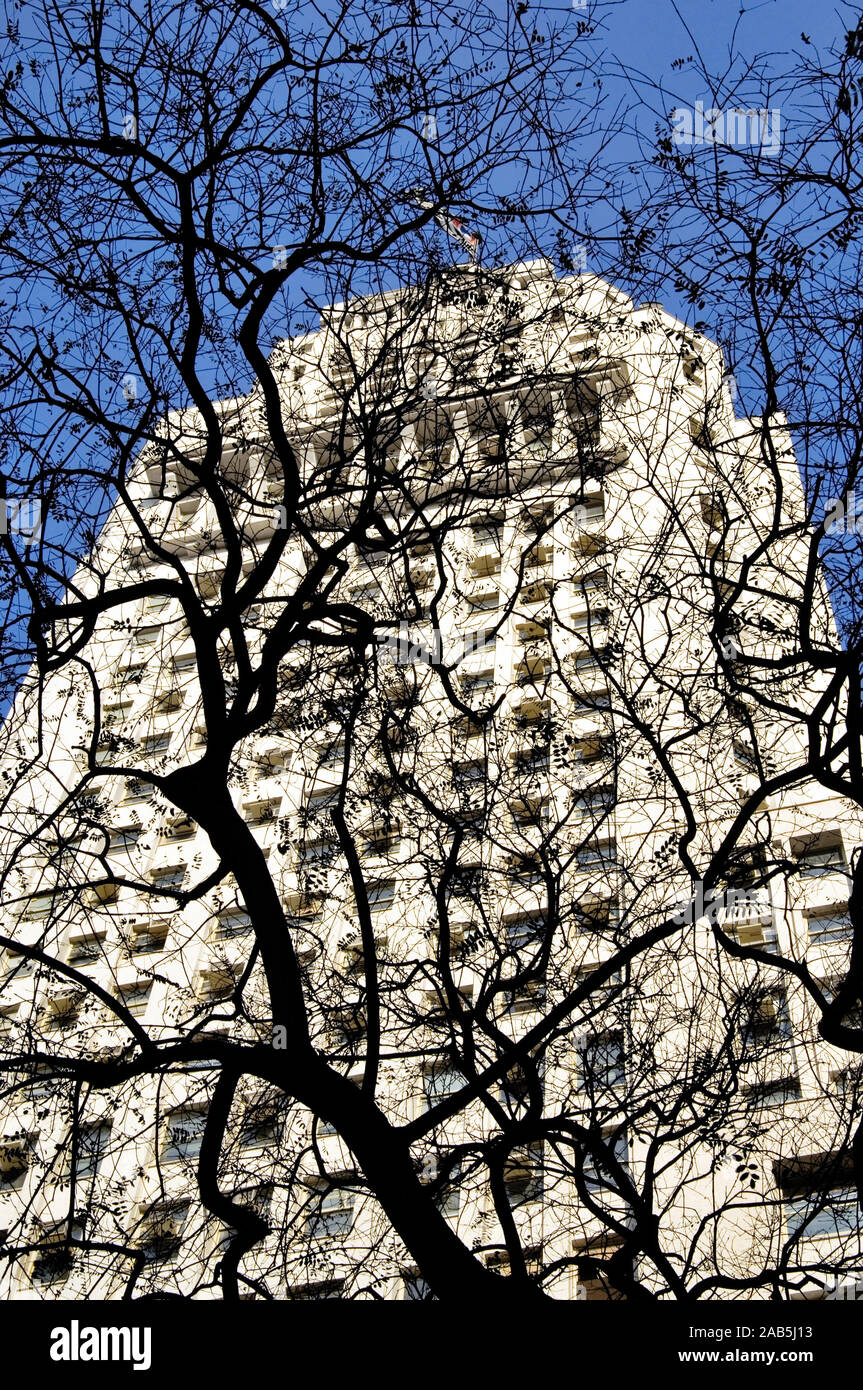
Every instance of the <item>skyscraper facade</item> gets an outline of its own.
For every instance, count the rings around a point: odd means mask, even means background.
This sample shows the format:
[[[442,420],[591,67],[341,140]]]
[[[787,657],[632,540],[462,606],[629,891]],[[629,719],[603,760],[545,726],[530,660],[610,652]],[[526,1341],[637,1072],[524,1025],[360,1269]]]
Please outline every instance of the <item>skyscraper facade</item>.
[[[276,347],[269,379],[245,397],[171,415],[120,483],[109,521],[70,585],[50,643],[63,658],[32,672],[5,724],[2,1026],[5,1063],[0,1188],[6,1297],[118,1298],[131,1289],[218,1297],[221,1262],[234,1259],[244,1298],[426,1298],[434,1291],[383,1187],[338,1119],[278,1078],[299,1012],[314,1055],[383,1116],[445,1225],[487,1269],[529,1277],[554,1299],[675,1298],[818,1298],[863,1276],[858,1206],[848,1154],[860,1081],[854,1048],[861,1001],[851,998],[840,1019],[849,1047],[822,1039],[818,1025],[848,970],[851,874],[861,839],[861,812],[815,775],[817,731],[842,727],[818,653],[839,646],[829,595],[812,558],[806,502],[785,422],[736,416],[720,350],[657,305],[640,306],[591,275],[563,276],[542,260],[489,272],[464,266],[429,284],[332,306],[317,329]],[[282,997],[270,938],[288,936],[295,994]],[[798,614],[811,612],[802,660]],[[222,766],[223,809],[209,779]]]

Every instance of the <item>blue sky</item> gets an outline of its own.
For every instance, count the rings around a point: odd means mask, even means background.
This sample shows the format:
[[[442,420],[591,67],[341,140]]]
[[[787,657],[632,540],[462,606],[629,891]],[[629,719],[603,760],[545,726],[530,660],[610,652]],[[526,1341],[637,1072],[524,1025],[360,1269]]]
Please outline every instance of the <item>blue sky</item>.
[[[609,13],[607,27],[609,47],[624,61],[656,78],[672,75],[670,62],[693,51],[688,29],[711,65],[718,65],[727,52],[730,37],[736,26],[737,46],[745,52],[783,52],[798,45],[801,32],[805,32],[816,44],[825,43],[844,29],[847,6],[823,5],[813,6],[812,0],[752,0],[741,4],[729,0],[624,0]]]

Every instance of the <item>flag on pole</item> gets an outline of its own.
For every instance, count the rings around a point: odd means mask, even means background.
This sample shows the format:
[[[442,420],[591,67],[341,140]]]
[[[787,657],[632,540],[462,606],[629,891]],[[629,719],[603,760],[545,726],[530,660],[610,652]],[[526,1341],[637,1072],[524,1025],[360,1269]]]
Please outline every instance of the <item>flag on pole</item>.
[[[435,219],[449,237],[457,241],[467,249],[471,263],[475,263],[481,239],[479,234],[466,229],[461,218],[452,215],[442,209],[438,209],[435,213]],[[414,190],[411,196],[414,203],[428,209],[433,209],[436,205],[420,190]]]
[[[481,239],[479,235],[466,229],[461,219],[442,212],[436,214],[436,219],[450,237],[460,242],[468,251],[471,262],[475,261]]]

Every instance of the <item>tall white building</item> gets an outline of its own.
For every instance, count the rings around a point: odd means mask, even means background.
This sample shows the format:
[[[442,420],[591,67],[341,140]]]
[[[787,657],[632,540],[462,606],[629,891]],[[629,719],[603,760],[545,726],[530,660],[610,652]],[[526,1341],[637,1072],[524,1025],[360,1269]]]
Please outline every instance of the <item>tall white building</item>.
[[[770,955],[807,967],[828,999],[847,963],[849,871],[862,837],[859,811],[804,777],[781,778],[807,761],[808,717],[830,721],[827,677],[770,664],[791,648],[808,555],[804,498],[786,429],[734,417],[719,350],[654,304],[640,307],[590,275],[558,278],[542,260],[487,274],[463,267],[440,284],[332,308],[318,332],[282,344],[274,354],[282,421],[301,475],[299,520],[272,442],[272,403],[264,391],[214,407],[223,437],[216,495],[200,485],[207,424],[189,411],[167,421],[164,441],[145,450],[68,595],[105,596],[79,656],[24,686],[5,729],[2,1046],[8,1060],[0,1151],[0,1228],[4,1229],[6,1297],[118,1297],[131,1285],[210,1295],[230,1225],[203,1209],[195,1177],[221,1040],[282,1047],[243,889],[203,828],[141,774],[166,775],[201,758],[222,730],[201,703],[201,651],[211,650],[224,687],[221,714],[245,694],[277,623],[296,634],[272,686],[258,685],[237,722],[229,791],[290,921],[314,1047],[358,1086],[374,1066],[380,1111],[409,1134],[416,1171],[467,1248],[502,1273],[524,1266],[556,1299],[621,1297],[630,1278],[662,1297],[814,1297],[863,1273],[848,1144],[859,1081],[854,1055],[820,1040],[812,992]],[[220,1189],[265,1218],[271,1229],[239,1262],[247,1297],[423,1297],[426,1284],[338,1133],[261,1077],[242,1076],[230,1106],[218,1167]],[[204,624],[254,576],[285,529],[289,544],[212,649],[188,616],[194,605]],[[815,584],[814,644],[838,644],[821,579]],[[57,648],[77,641],[76,615],[51,634]],[[147,1038],[171,1060],[137,1064]],[[110,1085],[87,1059],[118,1066]],[[120,585],[142,587],[118,606]]]

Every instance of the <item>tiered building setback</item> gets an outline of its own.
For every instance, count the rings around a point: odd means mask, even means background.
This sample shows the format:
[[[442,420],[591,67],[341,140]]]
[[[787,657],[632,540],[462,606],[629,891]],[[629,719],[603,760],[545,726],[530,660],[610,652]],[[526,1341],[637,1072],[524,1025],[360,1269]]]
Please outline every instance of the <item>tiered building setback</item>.
[[[801,602],[812,600],[811,651],[839,648],[824,579],[810,574],[805,498],[785,424],[736,417],[720,350],[655,304],[640,306],[591,275],[557,276],[547,261],[486,271],[461,266],[430,284],[332,306],[316,330],[278,345],[270,361],[278,388],[171,416],[121,484],[109,520],[66,594],[93,602],[91,629],[79,611],[58,619],[51,643],[76,655],[29,677],[5,723],[2,894],[0,1218],[4,1297],[84,1299],[160,1290],[214,1298],[232,1224],[202,1202],[196,1170],[225,1042],[283,1050],[292,1046],[255,941],[262,920],[292,936],[310,1037],[320,1058],[370,1092],[391,1124],[408,1128],[415,1170],[465,1247],[502,1274],[524,1267],[557,1300],[631,1297],[633,1282],[660,1298],[820,1298],[863,1277],[858,1205],[848,1154],[861,1078],[856,1054],[820,1038],[817,989],[828,1002],[848,966],[850,874],[861,842],[861,812],[806,771],[814,722],[842,720],[817,661],[791,662]],[[220,1189],[266,1224],[238,1265],[244,1298],[424,1298],[430,1289],[336,1127],[260,1076],[239,1075],[215,1165]],[[244,830],[219,842],[155,780],[205,760],[224,737],[233,742],[227,785]],[[272,681],[254,682],[268,645],[290,635]],[[271,881],[286,923],[249,890]]]

